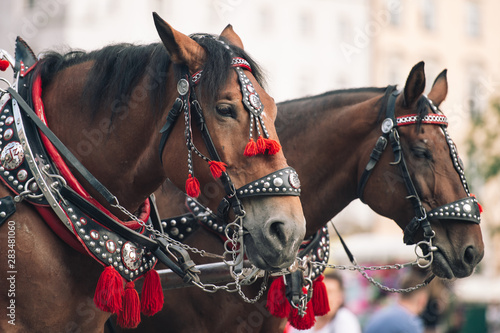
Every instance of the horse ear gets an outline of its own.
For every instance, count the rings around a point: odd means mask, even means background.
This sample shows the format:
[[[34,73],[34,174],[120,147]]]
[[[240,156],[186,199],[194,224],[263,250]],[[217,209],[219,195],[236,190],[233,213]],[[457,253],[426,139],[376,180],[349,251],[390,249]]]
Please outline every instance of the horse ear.
[[[239,36],[235,33],[231,24],[228,24],[219,36],[226,38],[230,43],[231,44],[238,47],[242,49],[244,49],[244,47],[242,41]]]
[[[413,67],[407,79],[404,89],[404,95],[403,93],[404,100],[403,102],[405,107],[410,107],[414,105],[418,99],[423,93],[425,88],[425,82],[424,63],[425,62],[421,61]]]
[[[447,70],[445,69],[438,75],[434,82],[430,92],[427,97],[432,101],[435,106],[438,106],[443,102],[447,95],[448,90],[447,75]]]
[[[172,60],[176,64],[185,64],[193,72],[201,68],[204,63],[205,57],[205,51],[199,44],[187,36],[175,30],[167,23],[155,12],[153,13],[154,22],[158,33]]]

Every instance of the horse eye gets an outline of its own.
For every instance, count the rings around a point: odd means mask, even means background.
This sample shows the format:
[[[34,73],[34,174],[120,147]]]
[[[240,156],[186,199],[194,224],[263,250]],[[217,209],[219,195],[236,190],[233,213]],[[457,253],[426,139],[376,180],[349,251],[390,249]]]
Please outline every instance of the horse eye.
[[[417,147],[413,147],[411,150],[412,153],[415,157],[420,158],[424,158],[430,160],[432,160],[432,155],[431,151],[425,148]]]
[[[231,105],[225,104],[220,104],[222,105],[217,105],[216,108],[217,113],[225,117],[232,117],[234,113],[233,111],[233,107]]]

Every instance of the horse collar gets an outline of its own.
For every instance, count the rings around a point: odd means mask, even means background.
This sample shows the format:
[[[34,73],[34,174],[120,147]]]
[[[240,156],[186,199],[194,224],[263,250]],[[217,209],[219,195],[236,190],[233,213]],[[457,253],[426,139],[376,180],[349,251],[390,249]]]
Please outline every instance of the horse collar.
[[[0,176],[4,184],[15,194],[14,201],[19,202],[25,200],[34,206],[54,232],[70,245],[82,253],[86,253],[105,266],[114,266],[121,276],[129,281],[135,280],[154,267],[157,261],[153,254],[137,243],[105,227],[102,218],[106,218],[116,223],[113,219],[91,204],[94,209],[104,215],[99,218],[85,210],[62,194],[64,189],[71,191],[68,186],[69,180],[61,175],[59,167],[53,161],[49,150],[44,146],[42,138],[32,120],[36,115],[29,117],[21,111],[21,107],[25,102],[15,89],[9,88],[9,93],[2,93],[0,105],[0,130],[2,134],[0,161]],[[154,238],[152,232],[144,228],[139,230],[141,237]],[[18,81],[14,88],[20,85],[22,79],[19,74]],[[145,208],[149,217],[149,200]],[[143,221],[146,226],[150,225],[152,221]],[[43,109],[43,105],[37,105],[37,110]],[[31,93],[28,89],[23,93]],[[145,220],[149,218],[142,216]],[[34,100],[39,99],[35,96]]]

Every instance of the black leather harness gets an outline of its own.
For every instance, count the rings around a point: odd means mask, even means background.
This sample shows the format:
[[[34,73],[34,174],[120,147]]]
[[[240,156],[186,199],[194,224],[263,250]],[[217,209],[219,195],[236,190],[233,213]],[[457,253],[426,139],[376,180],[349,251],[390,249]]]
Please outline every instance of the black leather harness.
[[[434,114],[423,117],[428,119],[420,119],[424,123],[429,123],[441,126],[450,150],[450,155],[456,171],[459,175],[466,193],[467,197],[445,205],[436,208],[427,213],[423,206],[408,169],[403,152],[397,127],[413,123],[419,120],[418,116],[414,115],[395,118],[395,105],[396,99],[400,92],[395,90],[389,97],[385,115],[386,117],[382,124],[382,134],[378,139],[372,152],[369,160],[358,183],[357,193],[359,198],[363,201],[363,193],[369,178],[386,147],[388,142],[390,142],[394,155],[394,161],[390,163],[398,166],[408,193],[407,199],[411,201],[415,214],[415,216],[406,227],[404,231],[404,242],[409,245],[415,243],[415,237],[418,230],[422,227],[425,239],[430,239],[434,236],[434,232],[431,227],[429,219],[444,219],[461,220],[477,224],[480,224],[480,209],[476,198],[470,195],[463,168],[461,165],[456,148],[446,129],[447,123],[446,117],[441,113],[425,95],[424,97],[426,103]]]

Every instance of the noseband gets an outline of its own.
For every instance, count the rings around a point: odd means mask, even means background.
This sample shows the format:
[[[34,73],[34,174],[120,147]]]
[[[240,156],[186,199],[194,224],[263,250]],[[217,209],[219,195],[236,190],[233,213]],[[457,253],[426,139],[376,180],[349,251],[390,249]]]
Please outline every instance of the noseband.
[[[446,129],[448,122],[446,116],[440,112],[430,99],[425,96],[426,102],[434,113],[421,117],[414,114],[395,118],[395,103],[400,91],[394,91],[389,97],[386,112],[386,116],[381,126],[382,134],[377,141],[358,184],[357,193],[359,198],[363,201],[363,195],[368,179],[386,147],[390,141],[395,158],[391,165],[398,165],[408,193],[407,199],[411,201],[414,210],[415,216],[406,227],[404,231],[404,242],[408,245],[415,244],[415,237],[419,228],[423,228],[424,238],[428,241],[420,242],[416,245],[426,245],[429,253],[421,257],[429,261],[425,267],[429,266],[432,261],[433,253],[437,248],[432,245],[431,241],[435,234],[431,227],[429,219],[450,220],[460,220],[476,224],[480,224],[480,209],[476,198],[471,196],[460,159],[455,146]],[[398,127],[419,123],[440,126],[443,132],[450,150],[450,154],[454,167],[460,178],[467,196],[451,203],[440,206],[428,212],[423,206],[421,200],[409,173],[402,149]]]

